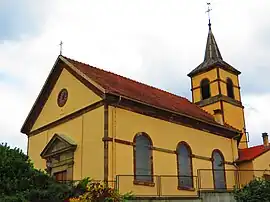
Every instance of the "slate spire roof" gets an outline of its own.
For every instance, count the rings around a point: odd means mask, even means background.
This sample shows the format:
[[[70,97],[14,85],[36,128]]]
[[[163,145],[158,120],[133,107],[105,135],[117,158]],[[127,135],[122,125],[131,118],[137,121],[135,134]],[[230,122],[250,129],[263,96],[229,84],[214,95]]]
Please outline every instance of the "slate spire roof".
[[[203,72],[210,70],[211,68],[215,66],[219,66],[224,69],[238,75],[238,74],[242,73],[224,61],[222,57],[216,41],[211,27],[211,23],[209,21],[208,27],[209,25],[209,28],[206,46],[205,51],[204,61],[197,67],[188,74],[189,77],[191,77]]]
[[[208,34],[206,47],[205,52],[204,62],[208,62],[207,61],[212,59],[213,60],[217,61],[219,60],[223,60],[217,44],[211,28],[211,24],[209,22],[209,30]]]

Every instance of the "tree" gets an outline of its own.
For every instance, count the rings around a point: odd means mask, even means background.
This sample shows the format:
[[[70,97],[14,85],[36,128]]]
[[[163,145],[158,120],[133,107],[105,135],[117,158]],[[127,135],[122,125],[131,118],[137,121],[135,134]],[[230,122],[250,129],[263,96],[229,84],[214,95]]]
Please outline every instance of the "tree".
[[[86,178],[75,184],[73,182],[65,184],[56,181],[43,171],[35,169],[29,158],[18,148],[13,149],[5,144],[0,144],[0,202],[42,202],[85,201],[97,202],[102,201],[102,202],[106,201],[121,202],[126,198],[130,196],[130,194],[121,195],[114,189],[104,185],[99,182],[95,182]]]
[[[242,188],[240,189],[235,189],[234,192],[234,198],[235,198],[237,202],[270,202],[270,181],[265,179],[257,178],[256,178]]]
[[[27,155],[24,154],[21,150],[17,148],[13,149],[5,144],[0,144],[0,201],[11,202],[24,202],[28,201],[39,202],[46,202],[48,201],[61,202],[70,197],[75,196],[77,191],[80,195],[83,191],[78,192],[79,186],[77,187],[71,186],[67,184],[62,184],[57,182],[52,178],[44,172],[40,170],[34,169],[33,165]]]

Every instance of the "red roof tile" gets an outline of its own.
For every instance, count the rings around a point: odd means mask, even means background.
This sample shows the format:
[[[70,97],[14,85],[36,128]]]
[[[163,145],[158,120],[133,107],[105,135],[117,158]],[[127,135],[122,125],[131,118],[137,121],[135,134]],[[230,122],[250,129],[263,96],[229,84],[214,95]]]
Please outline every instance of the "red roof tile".
[[[239,157],[238,161],[249,161],[254,159],[264,153],[270,150],[270,147],[267,147],[267,148],[263,145],[257,145],[259,146],[254,146],[249,148],[241,149],[239,149]]]
[[[146,85],[113,73],[82,63],[66,57],[65,58],[79,70],[106,90],[106,92],[120,95],[157,107],[188,115],[205,121],[217,124],[212,115],[208,113],[196,105],[192,103],[187,99],[170,93],[157,88]],[[227,127],[232,128],[227,125]]]

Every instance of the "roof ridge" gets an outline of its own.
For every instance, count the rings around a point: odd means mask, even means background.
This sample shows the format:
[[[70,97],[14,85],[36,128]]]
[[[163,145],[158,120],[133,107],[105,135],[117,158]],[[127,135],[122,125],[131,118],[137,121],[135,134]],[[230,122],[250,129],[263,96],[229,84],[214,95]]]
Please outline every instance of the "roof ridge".
[[[72,60],[75,62],[85,65],[90,66],[88,67],[94,68],[98,70],[100,70],[104,72],[109,73],[113,75],[118,76],[131,81],[139,84],[147,86],[153,89],[161,91],[169,94],[173,96],[179,97],[186,100],[187,101],[191,103],[192,103],[191,101],[184,97],[167,91],[150,85],[143,83],[127,77],[117,74],[108,70],[103,69],[98,67],[87,64],[88,63],[81,62],[77,60],[61,55],[63,57],[67,59]],[[202,108],[201,108],[196,105],[198,108],[202,110]]]

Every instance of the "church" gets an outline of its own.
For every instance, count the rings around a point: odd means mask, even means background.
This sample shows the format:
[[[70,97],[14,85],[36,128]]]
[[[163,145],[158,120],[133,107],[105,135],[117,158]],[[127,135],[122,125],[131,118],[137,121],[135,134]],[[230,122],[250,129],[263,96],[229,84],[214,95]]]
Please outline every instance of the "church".
[[[86,177],[107,182],[123,193],[131,191],[138,196],[173,196],[194,197],[201,191],[230,191],[235,186],[241,186],[256,177],[270,178],[270,147],[267,133],[262,133],[262,144],[254,147],[248,147],[248,135],[245,124],[244,107],[241,100],[239,77],[241,72],[223,60],[222,56],[215,39],[209,22],[209,29],[204,58],[201,64],[188,74],[191,80],[192,102],[185,98],[165,91],[83,63],[59,54],[48,77],[24,123],[21,130],[28,138],[27,152],[35,167],[46,171],[60,181],[80,180]]]

